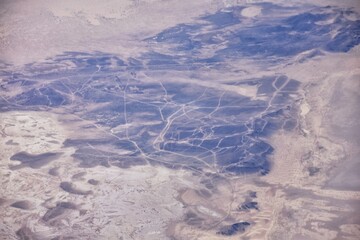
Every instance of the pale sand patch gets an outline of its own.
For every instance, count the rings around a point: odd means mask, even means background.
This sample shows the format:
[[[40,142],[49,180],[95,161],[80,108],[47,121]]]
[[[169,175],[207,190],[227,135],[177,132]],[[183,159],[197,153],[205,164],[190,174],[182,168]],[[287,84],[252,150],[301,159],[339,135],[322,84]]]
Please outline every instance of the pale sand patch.
[[[300,114],[303,118],[304,117],[309,113],[310,109],[310,108],[309,104],[305,101],[300,105]]]
[[[2,187],[0,193],[5,202],[1,207],[0,216],[3,221],[0,227],[0,233],[1,239],[16,239],[15,232],[22,227],[26,226],[37,238],[47,239],[59,236],[71,236],[83,239],[117,239],[123,238],[148,239],[166,239],[165,230],[170,221],[181,217],[183,213],[183,205],[176,199],[178,190],[194,185],[193,178],[189,173],[181,170],[174,171],[160,167],[145,166],[135,167],[128,169],[97,167],[93,168],[80,168],[71,156],[75,149],[71,147],[64,148],[61,142],[75,135],[83,138],[101,136],[102,132],[96,129],[87,131],[79,131],[67,128],[88,124],[65,115],[61,116],[62,125],[57,115],[43,112],[6,112],[1,115],[2,138],[0,138],[2,149],[1,153],[0,178]],[[21,150],[39,154],[49,151],[63,152],[61,158],[38,169],[24,168],[15,171],[9,170],[9,159],[12,155]],[[69,202],[75,204],[76,209],[66,209],[58,216],[51,217],[48,221],[42,219],[45,214],[59,202]],[[71,182],[76,189],[92,192],[86,195],[72,194],[64,191],[59,187],[61,182]],[[26,211],[9,206],[14,202],[20,200],[27,200],[33,204],[34,208]],[[49,169],[57,167],[59,175],[53,176],[48,173]],[[10,138],[19,145],[5,145]],[[23,134],[31,134],[33,139],[30,143]],[[98,184],[94,185],[87,182],[91,179],[97,180]],[[48,143],[54,139],[58,143]],[[78,173],[78,178],[73,178]],[[68,125],[64,125],[67,119]]]
[[[167,78],[167,82],[185,83],[198,85],[204,87],[204,89],[207,88],[211,88],[220,90],[225,91],[233,92],[234,93],[254,99],[256,98],[257,88],[257,86],[252,86],[246,85],[238,86],[225,84],[217,82],[205,81],[200,79],[192,78],[185,78],[187,77],[182,78],[170,76]]]
[[[2,165],[9,156],[9,152],[20,151],[25,151],[31,154],[37,154],[59,150],[65,138],[64,131],[64,127],[58,124],[57,121],[56,116],[53,114],[42,112],[28,112],[9,112],[1,113],[0,120],[0,126],[2,134],[2,138],[0,140],[2,143],[2,150],[3,158]],[[9,146],[4,143],[10,140],[19,144],[16,146]]]
[[[328,124],[329,114],[336,112],[330,108],[334,92],[339,90],[339,82],[355,87],[353,76],[359,75],[358,52],[355,48],[350,54],[335,54],[286,67],[280,71],[291,77],[302,81],[305,85],[305,89],[300,107],[299,118],[299,132],[279,132],[272,137],[271,144],[275,148],[272,171],[266,176],[261,178],[259,187],[263,184],[263,191],[272,189],[274,194],[259,200],[262,210],[272,211],[267,220],[272,223],[267,225],[265,239],[346,239],[357,239],[356,229],[360,226],[359,220],[353,215],[360,198],[360,192],[329,188],[324,188],[334,168],[338,168],[347,156],[346,152],[350,150],[353,146],[343,139],[334,137],[331,131],[337,131]],[[320,170],[310,177],[309,167],[315,167]],[[345,219],[352,221],[351,228],[347,228]],[[350,88],[342,88],[342,94],[346,95]],[[262,226],[258,224],[252,229],[253,233]],[[344,227],[336,228],[344,223]]]
[[[241,15],[245,17],[252,18],[257,16],[260,15],[262,10],[261,7],[253,6],[252,7],[248,7],[244,9],[241,11]]]

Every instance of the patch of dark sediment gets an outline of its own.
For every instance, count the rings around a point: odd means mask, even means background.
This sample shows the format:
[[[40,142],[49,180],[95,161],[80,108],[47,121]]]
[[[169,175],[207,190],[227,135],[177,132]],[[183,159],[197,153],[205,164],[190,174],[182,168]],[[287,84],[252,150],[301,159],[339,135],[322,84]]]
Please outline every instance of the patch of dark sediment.
[[[55,176],[59,176],[60,172],[59,174],[59,167],[55,167],[50,169],[49,168],[48,172],[50,175]]]
[[[18,230],[16,232],[16,236],[17,236],[19,240],[37,240],[42,238],[37,234],[36,234],[29,229],[30,228],[23,226],[25,227],[22,227]]]
[[[24,201],[17,201],[11,204],[10,206],[16,208],[24,210],[30,210],[32,208],[33,204],[30,202],[26,200],[22,200]]]
[[[76,187],[73,183],[67,182],[61,182],[60,184],[60,188],[67,192],[72,194],[83,195],[87,195],[92,194],[92,191],[88,190],[83,190]]]
[[[57,153],[51,152],[40,154],[31,154],[23,151],[15,154],[11,156],[10,160],[15,161],[19,161],[22,163],[21,164],[14,166],[9,167],[13,170],[14,170],[25,167],[29,167],[35,169],[36,169],[40,168],[57,159],[61,154],[62,153]]]
[[[78,207],[74,204],[69,202],[60,202],[54,207],[49,209],[42,218],[45,222],[49,222],[64,214],[66,211],[71,210],[76,210],[77,208]]]
[[[89,184],[94,185],[98,185],[100,182],[97,180],[93,179],[89,179],[88,182]]]

